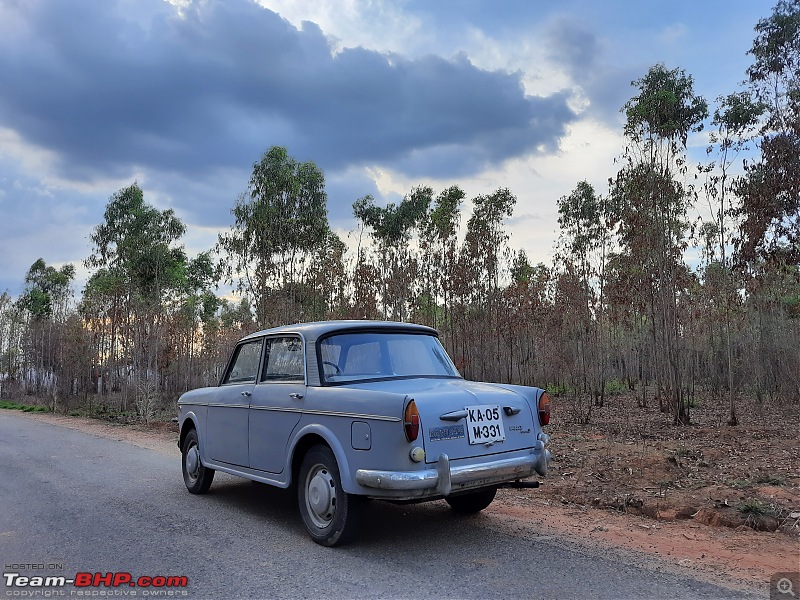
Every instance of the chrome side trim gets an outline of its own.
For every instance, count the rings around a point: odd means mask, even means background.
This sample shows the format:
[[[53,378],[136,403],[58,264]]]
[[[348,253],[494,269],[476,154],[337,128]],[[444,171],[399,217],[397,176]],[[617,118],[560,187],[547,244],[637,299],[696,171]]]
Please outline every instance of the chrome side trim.
[[[375,415],[354,413],[333,411],[311,410],[306,409],[303,412],[307,414],[311,414],[325,416],[347,417],[354,418],[375,420],[393,422],[401,422],[401,418],[391,416]]]
[[[301,408],[283,407],[251,406],[247,404],[199,403],[185,402],[187,403],[180,403],[179,406],[190,406],[194,405],[199,406],[218,407],[241,408],[249,408],[252,410],[260,410],[280,412],[286,412],[310,414],[315,415],[341,417],[392,422],[402,422],[399,417],[365,414],[333,411],[311,410]]]

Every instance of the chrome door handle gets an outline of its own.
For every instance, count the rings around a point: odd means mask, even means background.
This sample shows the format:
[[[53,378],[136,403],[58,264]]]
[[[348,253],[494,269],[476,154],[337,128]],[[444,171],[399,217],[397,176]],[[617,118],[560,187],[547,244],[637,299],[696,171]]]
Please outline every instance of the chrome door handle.
[[[252,392],[248,391],[245,391],[241,392],[241,395],[245,397],[250,397],[252,394]]]
[[[459,410],[453,412],[447,413],[440,416],[440,420],[451,421],[456,422],[467,417],[467,410]]]
[[[295,400],[300,400],[304,398],[303,394],[297,393],[291,393],[290,392],[289,397]]]

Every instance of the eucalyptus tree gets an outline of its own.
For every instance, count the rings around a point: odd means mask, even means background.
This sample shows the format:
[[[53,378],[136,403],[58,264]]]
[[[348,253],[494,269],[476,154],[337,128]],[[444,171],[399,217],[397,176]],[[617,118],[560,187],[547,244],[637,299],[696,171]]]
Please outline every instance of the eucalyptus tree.
[[[713,130],[709,134],[710,143],[706,152],[714,160],[700,168],[706,177],[703,187],[711,219],[703,223],[702,232],[705,239],[704,291],[712,299],[711,316],[721,315],[725,347],[729,414],[728,425],[735,425],[739,422],[736,413],[733,355],[732,316],[734,308],[740,304],[736,276],[729,249],[733,243],[732,219],[736,211],[736,193],[743,185],[743,176],[734,171],[737,164],[747,152],[764,105],[754,101],[747,92],[739,92],[718,98],[712,121]],[[715,343],[712,329],[710,337],[713,350]],[[716,319],[712,318],[708,322],[712,328]],[[711,384],[716,389],[716,381]]]
[[[377,206],[371,194],[359,199],[353,204],[353,215],[360,221],[362,228],[369,228],[376,247],[381,286],[380,297],[383,319],[407,320],[409,308],[416,296],[415,286],[417,278],[419,264],[409,245],[414,234],[423,221],[432,201],[433,191],[430,187],[421,186],[413,189],[397,204],[390,202],[385,207]]]
[[[63,320],[68,310],[67,304],[71,296],[70,285],[75,275],[75,267],[71,264],[67,264],[58,269],[47,265],[43,259],[39,258],[31,266],[25,275],[25,288],[18,302],[20,307],[29,312],[32,319],[38,321],[54,318]]]
[[[559,217],[560,234],[556,259],[566,272],[577,276],[578,283],[571,297],[574,301],[573,305],[565,307],[565,324],[572,329],[568,338],[574,340],[577,362],[580,368],[582,388],[591,393],[597,405],[603,405],[605,394],[605,372],[606,354],[604,328],[605,301],[604,296],[606,255],[611,231],[607,228],[608,214],[608,204],[606,199],[598,195],[592,185],[582,180],[569,195],[561,197],[557,202]]]
[[[562,306],[556,308],[554,279],[554,270],[541,263],[532,266],[525,251],[520,248],[512,255],[509,267],[509,282],[502,293],[505,311],[504,317],[509,335],[505,342],[507,353],[505,364],[506,372],[502,375],[505,381],[529,385],[542,385],[560,382],[559,377],[564,370],[562,365],[555,367],[558,350],[564,343],[560,326],[560,319],[563,314]]]
[[[22,359],[26,379],[36,392],[42,391],[44,385],[49,392],[54,390],[59,374],[60,366],[59,355],[63,349],[60,343],[60,327],[66,320],[72,295],[71,284],[76,271],[72,264],[67,264],[59,269],[48,265],[40,258],[34,262],[26,273],[24,290],[16,304],[26,318],[27,324],[22,340]]]
[[[452,186],[439,193],[421,223],[419,238],[421,270],[424,290],[420,297],[427,299],[427,307],[420,305],[418,309],[422,320],[434,327],[443,329],[445,338],[449,335],[452,343],[452,324],[451,303],[458,253],[458,232],[460,221],[460,209],[466,194],[459,186]]]
[[[322,242],[314,251],[311,258],[307,277],[308,288],[312,293],[306,303],[305,312],[310,320],[319,320],[341,318],[345,318],[349,313],[350,304],[349,299],[350,277],[347,271],[346,260],[347,246],[336,233],[329,231]]]
[[[752,353],[749,376],[758,397],[776,397],[796,398],[800,387],[796,373],[800,372],[800,358],[796,350],[800,329],[794,311],[800,279],[800,0],[781,0],[776,3],[770,16],[760,20],[755,27],[756,35],[749,53],[752,59],[746,84],[753,103],[764,107],[756,138],[760,156],[746,163],[745,176],[738,187],[740,229],[736,245],[736,257],[745,270],[746,307],[751,316],[748,321],[750,331],[747,349]]]
[[[509,323],[500,320],[502,288],[501,281],[505,261],[510,260],[510,252],[507,245],[508,235],[504,227],[504,220],[513,214],[516,198],[507,188],[500,188],[491,194],[478,196],[472,200],[472,212],[468,220],[464,240],[459,253],[457,279],[454,287],[461,319],[460,336],[465,365],[471,375],[483,379],[500,376],[503,351],[503,339],[514,333],[509,330]],[[467,327],[468,321],[474,330],[468,334]]]
[[[626,119],[624,132],[629,141],[624,157],[624,166],[613,183],[612,200],[619,227],[620,256],[615,265],[627,270],[648,297],[653,372],[660,401],[673,415],[675,423],[689,423],[689,409],[685,391],[685,354],[681,352],[681,329],[679,321],[679,297],[689,275],[683,260],[688,224],[687,212],[693,201],[693,189],[682,180],[686,177],[686,150],[689,134],[701,130],[708,111],[706,100],[694,94],[692,77],[680,69],[669,70],[662,65],[654,65],[644,77],[633,82],[639,93],[623,106]]]
[[[761,123],[759,146],[762,157],[748,165],[748,180],[741,188],[742,237],[740,250],[743,259],[753,262],[758,256],[785,264],[800,265],[800,0],[780,0],[775,6],[771,15],[759,21],[755,28],[756,36],[749,54],[753,57],[753,63],[747,71],[752,102],[765,107],[765,117]]]
[[[206,373],[209,368],[208,362],[203,360],[205,344],[203,339],[221,304],[221,299],[211,290],[217,285],[216,268],[210,252],[201,252],[194,258],[186,261],[182,269],[176,273],[176,303],[168,332],[171,338],[169,345],[174,355],[174,359],[171,364],[172,391],[180,391],[203,385],[207,380]]]
[[[185,232],[185,226],[172,209],[160,210],[146,203],[142,189],[135,183],[112,195],[105,209],[103,222],[96,226],[91,236],[94,251],[86,260],[86,266],[97,270],[97,276],[89,280],[89,284],[101,289],[89,290],[90,296],[101,297],[104,290],[111,295],[122,294],[120,312],[113,315],[122,321],[117,328],[125,357],[138,379],[147,380],[157,377],[162,366],[160,359],[165,346],[165,334],[169,315],[181,287],[187,260],[183,247],[177,244]]]
[[[5,385],[9,382],[13,382],[17,379],[19,368],[19,351],[21,344],[20,340],[22,320],[20,316],[20,309],[5,290],[0,296],[0,386]],[[8,397],[8,387],[0,389],[0,398]]]
[[[116,375],[120,365],[126,361],[126,350],[130,345],[126,334],[129,321],[129,287],[126,278],[121,272],[100,268],[89,276],[78,306],[78,311],[89,333],[91,353],[88,358],[98,392],[118,391],[120,382]],[[110,374],[104,377],[103,372]]]
[[[252,301],[257,323],[262,326],[301,319],[307,272],[312,255],[324,245],[329,235],[324,174],[313,162],[299,162],[288,154],[286,148],[273,146],[266,151],[254,165],[246,192],[240,195],[231,211],[236,220],[230,232],[219,235],[219,247],[228,255],[223,262],[225,278]]]

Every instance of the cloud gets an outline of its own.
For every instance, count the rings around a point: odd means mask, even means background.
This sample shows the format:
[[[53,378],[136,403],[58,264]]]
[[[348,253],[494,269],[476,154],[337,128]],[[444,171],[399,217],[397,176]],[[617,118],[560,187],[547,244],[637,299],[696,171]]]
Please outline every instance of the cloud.
[[[134,169],[175,170],[202,178],[219,169],[251,164],[268,145],[286,145],[293,155],[331,169],[393,161],[417,174],[448,175],[463,173],[466,165],[495,164],[522,153],[555,148],[573,114],[563,96],[535,97],[524,95],[520,73],[481,70],[462,57],[451,60],[429,55],[414,59],[355,47],[335,52],[319,26],[305,21],[299,29],[273,12],[247,0],[194,2],[179,8],[159,0],[104,2],[73,0],[68,3],[27,2],[13,5],[14,21],[23,24],[0,40],[0,68],[6,82],[0,100],[1,119],[28,143],[56,153],[59,176],[79,179],[120,176]],[[462,150],[466,160],[437,158],[443,148],[456,155]]]
[[[575,87],[576,100],[586,115],[606,124],[622,124],[621,108],[633,94],[630,82],[646,73],[646,67],[628,62],[620,64],[610,57],[606,42],[603,37],[577,17],[561,17],[553,20],[545,35],[549,49],[548,58],[558,67],[568,73]]]

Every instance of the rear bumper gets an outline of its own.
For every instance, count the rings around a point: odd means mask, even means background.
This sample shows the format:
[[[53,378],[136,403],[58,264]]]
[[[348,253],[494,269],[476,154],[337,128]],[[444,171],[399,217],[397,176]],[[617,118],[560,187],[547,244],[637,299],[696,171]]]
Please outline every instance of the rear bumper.
[[[445,454],[440,455],[435,468],[416,471],[388,471],[360,469],[356,471],[356,480],[359,485],[377,492],[377,496],[401,499],[423,498],[430,496],[447,496],[453,492],[494,485],[527,477],[536,473],[542,476],[546,474],[550,459],[550,453],[540,440],[536,447],[521,455],[481,462],[462,465],[451,465],[449,457]]]

